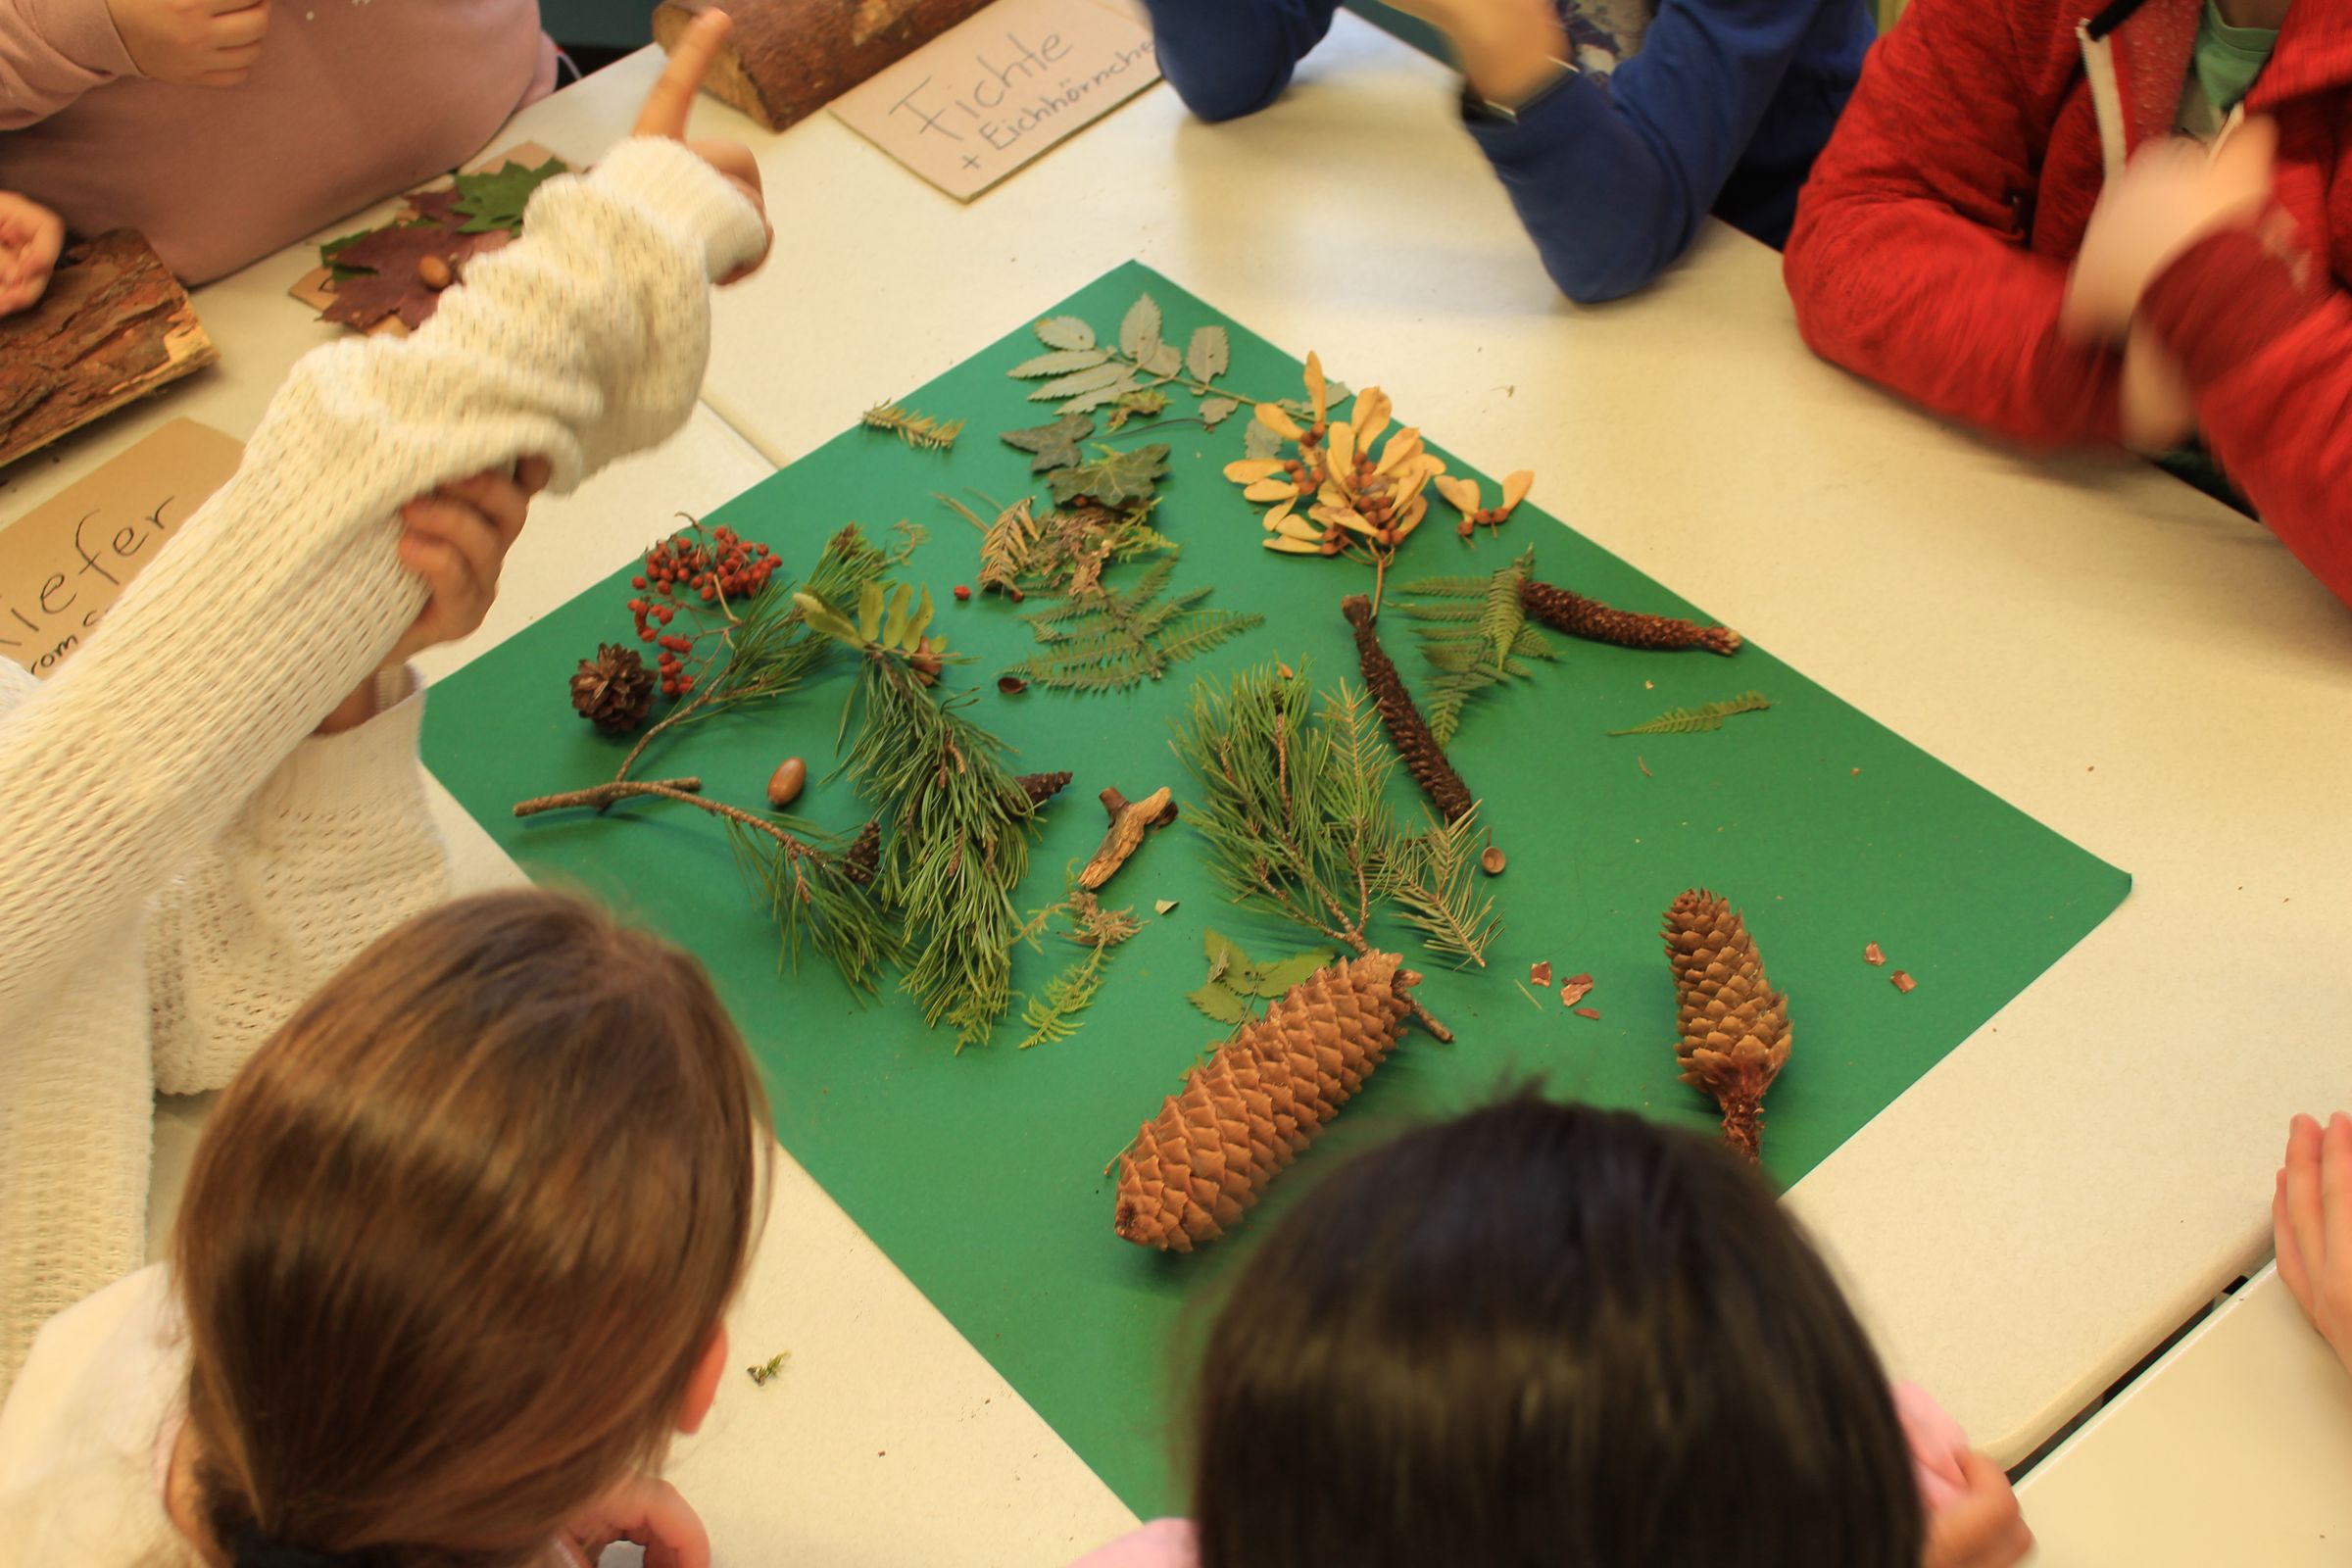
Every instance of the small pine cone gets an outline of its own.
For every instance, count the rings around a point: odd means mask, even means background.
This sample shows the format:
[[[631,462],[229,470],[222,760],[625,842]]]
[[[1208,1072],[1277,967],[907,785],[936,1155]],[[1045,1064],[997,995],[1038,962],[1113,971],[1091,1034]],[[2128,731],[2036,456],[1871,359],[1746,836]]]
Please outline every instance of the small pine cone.
[[[619,735],[638,730],[650,713],[655,683],[637,652],[617,645],[601,644],[595,660],[581,660],[570,681],[571,706],[605,734]]]
[[[1072,781],[1073,775],[1070,771],[1025,773],[1016,777],[1014,782],[1025,792],[1032,807],[1042,807],[1055,796]]]
[[[879,865],[879,824],[877,819],[869,819],[840,858],[844,871],[852,882],[861,886],[871,883]]]
[[[1785,995],[1770,988],[1762,961],[1740,914],[1724,900],[1701,889],[1684,893],[1667,911],[1663,936],[1678,991],[1681,1080],[1711,1095],[1722,1109],[1725,1140],[1753,1163],[1760,1158],[1763,1096],[1788,1058],[1790,1042]]]
[[[1474,799],[1417,709],[1389,656],[1380,645],[1368,598],[1357,594],[1343,600],[1343,612],[1353,630],[1361,671],[1395,747],[1410,774],[1448,823],[1457,821],[1474,809]]]
[[[1703,626],[1680,618],[1619,611],[1599,602],[1549,584],[1528,579],[1521,587],[1522,604],[1533,617],[1572,636],[1630,648],[1655,650],[1701,648],[1725,656],[1737,653],[1743,643],[1739,633],[1723,626]]]
[[[1411,1008],[1410,988],[1420,980],[1396,956],[1379,953],[1326,966],[1273,1003],[1266,1016],[1246,1026],[1205,1064],[1195,1068],[1121,1157],[1114,1229],[1127,1242],[1183,1253],[1222,1236],[1257,1201],[1267,1182],[1304,1149],[1395,1047]]]

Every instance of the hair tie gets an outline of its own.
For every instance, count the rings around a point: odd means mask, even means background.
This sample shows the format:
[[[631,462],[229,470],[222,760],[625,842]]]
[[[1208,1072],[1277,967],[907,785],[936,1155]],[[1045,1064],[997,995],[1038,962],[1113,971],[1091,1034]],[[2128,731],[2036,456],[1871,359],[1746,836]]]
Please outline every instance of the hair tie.
[[[319,1551],[284,1545],[271,1541],[256,1523],[248,1523],[236,1535],[231,1544],[233,1568],[363,1568],[370,1560],[365,1551]]]

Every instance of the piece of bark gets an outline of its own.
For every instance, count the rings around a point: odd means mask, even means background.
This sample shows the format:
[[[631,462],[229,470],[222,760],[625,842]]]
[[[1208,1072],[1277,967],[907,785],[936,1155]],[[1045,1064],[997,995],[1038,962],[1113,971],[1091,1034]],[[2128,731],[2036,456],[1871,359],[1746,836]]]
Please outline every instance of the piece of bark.
[[[1169,788],[1162,787],[1141,801],[1129,802],[1116,788],[1105,788],[1100,798],[1110,819],[1103,842],[1076,879],[1081,888],[1091,891],[1102,888],[1141,844],[1149,830],[1174,821],[1178,812]]]
[[[219,357],[184,290],[139,233],[122,228],[66,248],[40,304],[0,321],[0,466],[213,362]]]
[[[663,0],[653,12],[655,39],[668,51],[701,12],[715,5],[727,11],[734,24],[704,88],[771,131],[788,127],[982,9],[988,0]]]

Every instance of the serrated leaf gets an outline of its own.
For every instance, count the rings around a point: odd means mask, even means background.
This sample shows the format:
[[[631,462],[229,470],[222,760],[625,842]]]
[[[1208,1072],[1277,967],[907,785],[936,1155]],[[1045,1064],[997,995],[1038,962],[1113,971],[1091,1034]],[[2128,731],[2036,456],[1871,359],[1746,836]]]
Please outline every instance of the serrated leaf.
[[[1151,374],[1163,378],[1172,378],[1182,371],[1184,365],[1183,356],[1171,345],[1161,343],[1153,346],[1151,352],[1140,360],[1144,368]]]
[[[1008,376],[1027,379],[1043,376],[1066,374],[1103,364],[1109,359],[1108,351],[1096,348],[1080,350],[1056,350],[1024,362],[1007,371]]]
[[[1159,479],[1166,474],[1170,447],[1164,443],[1153,443],[1121,453],[1105,450],[1105,456],[1094,462],[1054,471],[1047,477],[1058,504],[1067,505],[1080,495],[1089,496],[1102,505],[1112,508],[1152,498]]]
[[[1048,424],[1003,432],[1000,439],[1017,448],[1034,453],[1031,472],[1042,472],[1077,464],[1082,457],[1078,442],[1093,434],[1093,420],[1084,414],[1071,413]]]
[[[1142,387],[1141,381],[1131,371],[1104,386],[1081,393],[1063,402],[1061,407],[1064,414],[1083,414],[1108,404],[1113,404]]]
[[[1222,397],[1202,399],[1199,412],[1205,428],[1212,429],[1240,409],[1238,400]]]
[[[1059,316],[1044,318],[1035,323],[1034,330],[1039,339],[1050,348],[1068,351],[1081,351],[1096,348],[1097,341],[1094,329],[1081,318],[1071,316]]]
[[[1329,965],[1335,956],[1330,951],[1302,953],[1258,971],[1254,994],[1268,1000],[1277,1000],[1311,975]]]
[[[1027,393],[1030,401],[1045,401],[1065,398],[1133,379],[1133,372],[1127,366],[1114,362],[1108,362],[1044,382]]]
[[[1212,982],[1187,994],[1187,1000],[1213,1020],[1230,1025],[1241,1025],[1254,1020],[1256,1013],[1244,997],[1229,989],[1222,982]]]
[[[1158,306],[1148,293],[1131,306],[1122,320],[1120,328],[1120,346],[1123,353],[1139,363],[1147,362],[1161,345],[1162,317]]]
[[[1215,979],[1237,966],[1248,967],[1250,962],[1239,946],[1213,929],[1204,929],[1202,935],[1203,953],[1210,964],[1210,978]]]
[[[1727,717],[1767,710],[1771,705],[1761,693],[1752,691],[1731,699],[1707,703],[1695,707],[1671,710],[1644,723],[1630,728],[1608,732],[1611,736],[1695,733],[1718,730]]]
[[[876,642],[881,628],[885,606],[885,593],[880,581],[870,579],[861,585],[859,597],[858,626],[861,640],[868,643]]]
[[[1227,370],[1230,361],[1230,341],[1226,329],[1218,324],[1199,328],[1192,334],[1185,356],[1186,368],[1194,381],[1206,382]]]
[[[912,600],[911,585],[898,584],[890,597],[882,633],[877,640],[884,648],[895,649],[903,647]]]

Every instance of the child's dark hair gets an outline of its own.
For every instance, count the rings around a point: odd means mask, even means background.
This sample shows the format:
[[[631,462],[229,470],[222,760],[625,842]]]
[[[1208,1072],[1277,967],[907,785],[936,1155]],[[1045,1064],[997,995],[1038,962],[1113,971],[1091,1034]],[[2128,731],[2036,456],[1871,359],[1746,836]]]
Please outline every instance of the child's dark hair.
[[[1925,1521],[1884,1370],[1826,1267],[1761,1182],[1716,1147],[1626,1114],[1523,1096],[1405,1134],[1341,1167],[1266,1234],[1210,1333],[1196,1404],[1195,1508],[1204,1568],[1918,1568]]]
[[[306,1552],[381,1568],[499,1568],[538,1558],[564,1518],[633,1469],[657,1465],[742,1273],[761,1220],[765,1103],[756,1069],[701,967],[691,956],[571,898],[523,890],[459,900],[384,936],[327,983],[232,1081],[207,1126],[177,1220],[172,1258],[191,1358],[187,1412],[203,1526],[239,1562]]]

